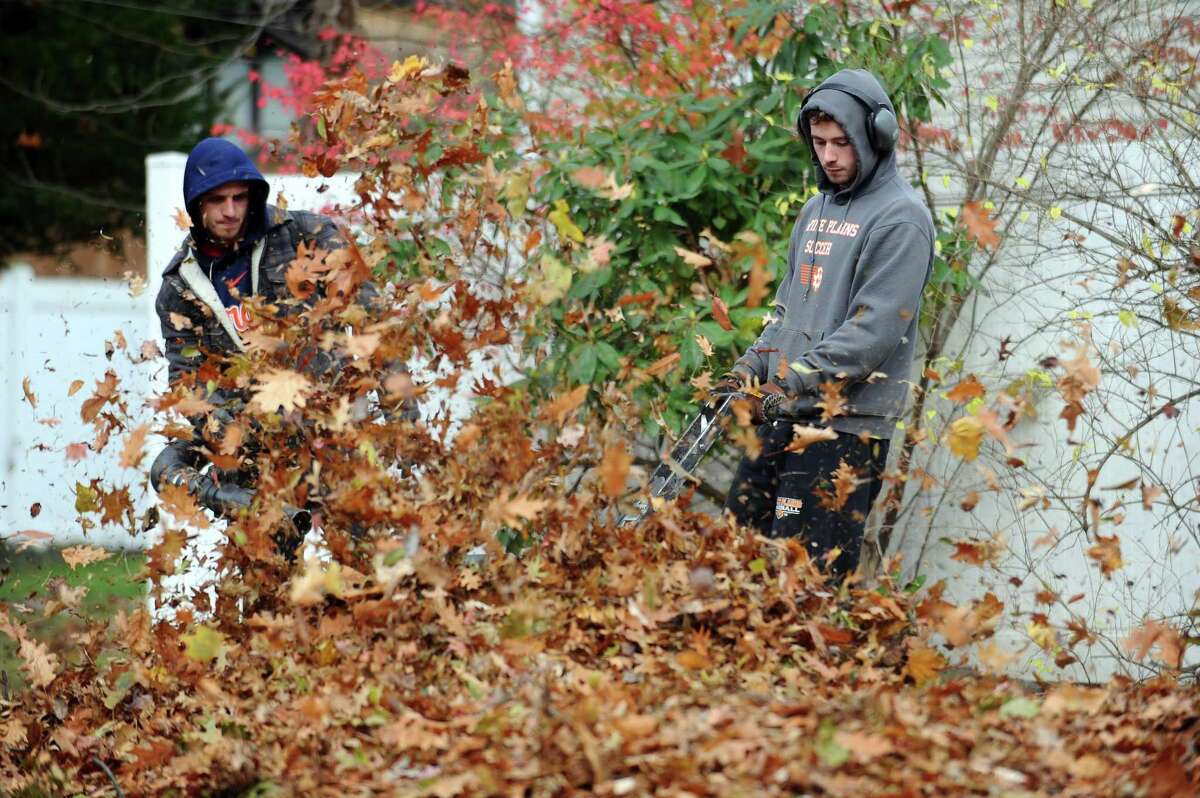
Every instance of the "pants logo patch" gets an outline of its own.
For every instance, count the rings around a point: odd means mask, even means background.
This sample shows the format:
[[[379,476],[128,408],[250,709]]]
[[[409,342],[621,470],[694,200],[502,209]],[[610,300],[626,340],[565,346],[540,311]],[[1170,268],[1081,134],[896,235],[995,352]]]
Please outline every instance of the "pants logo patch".
[[[795,515],[800,513],[804,505],[801,499],[782,497],[778,497],[775,512],[777,518],[781,518],[787,515]]]

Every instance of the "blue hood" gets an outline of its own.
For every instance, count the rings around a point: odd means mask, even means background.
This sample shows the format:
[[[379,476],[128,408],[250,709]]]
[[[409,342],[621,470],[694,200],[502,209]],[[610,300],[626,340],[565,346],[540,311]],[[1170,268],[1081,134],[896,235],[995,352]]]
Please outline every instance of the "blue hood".
[[[185,167],[183,190],[186,209],[193,222],[193,230],[199,233],[202,229],[198,209],[198,201],[206,193],[229,182],[244,181],[251,184],[251,198],[248,229],[253,230],[261,227],[267,198],[269,194],[269,185],[250,159],[239,147],[225,139],[210,137],[199,142],[189,154]]]

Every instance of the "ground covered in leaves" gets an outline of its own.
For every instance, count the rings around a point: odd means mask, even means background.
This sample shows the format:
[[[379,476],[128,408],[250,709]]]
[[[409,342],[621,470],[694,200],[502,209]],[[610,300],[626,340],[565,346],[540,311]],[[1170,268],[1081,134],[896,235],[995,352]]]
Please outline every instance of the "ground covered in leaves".
[[[1196,745],[1200,692],[1166,681],[1086,687],[1060,684],[1041,691],[993,677],[941,678],[946,659],[924,640],[945,603],[924,591],[906,592],[886,583],[875,590],[830,591],[799,545],[755,537],[701,517],[670,511],[635,529],[579,524],[589,532],[479,565],[461,564],[411,541],[380,545],[373,574],[311,561],[286,587],[288,608],[251,612],[236,622],[150,625],[145,614],[122,615],[87,643],[91,661],[5,703],[0,771],[11,794],[115,794],[114,779],[126,795],[239,793],[275,787],[305,795],[962,795],[1194,795],[1200,768]]]

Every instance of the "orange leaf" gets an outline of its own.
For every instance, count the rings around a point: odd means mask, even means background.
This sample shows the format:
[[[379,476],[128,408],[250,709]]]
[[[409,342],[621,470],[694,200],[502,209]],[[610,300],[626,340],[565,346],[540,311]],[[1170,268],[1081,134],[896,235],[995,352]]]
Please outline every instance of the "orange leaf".
[[[762,301],[768,294],[768,285],[770,281],[770,275],[759,260],[755,260],[751,267],[746,302],[747,307],[754,308],[759,307]]]
[[[143,457],[143,450],[146,436],[149,431],[149,426],[144,424],[134,429],[127,439],[120,456],[120,465],[124,468],[137,468]]]
[[[683,667],[689,670],[701,670],[712,666],[711,660],[707,657],[694,650],[689,649],[679,653],[676,658],[678,663]]]
[[[623,445],[617,445],[606,449],[599,467],[602,489],[605,495],[612,497],[620,496],[624,491],[632,460],[631,456]]]
[[[681,356],[677,351],[656,360],[643,371],[648,376],[658,376],[667,372],[680,360]]]
[[[72,381],[69,387],[67,396],[70,397],[79,391],[84,385],[84,380],[77,380]]]
[[[838,416],[845,416],[847,412],[846,408],[845,399],[842,393],[842,383],[833,381],[825,381],[820,384],[819,388],[823,398],[815,403],[815,406],[822,409],[821,422],[827,422]]]
[[[922,644],[918,643],[911,646],[906,664],[902,672],[918,684],[922,684],[936,678],[946,663],[940,653]]]
[[[793,436],[791,441],[784,450],[798,453],[803,451],[809,446],[821,441],[837,440],[837,434],[833,429],[825,427],[818,427],[796,424],[793,427]]]
[[[29,377],[25,377],[22,382],[22,387],[25,398],[35,410],[37,407],[37,398],[31,388],[31,382]]]
[[[192,227],[192,221],[186,210],[182,208],[177,208],[173,218],[178,229],[186,231]]]
[[[969,236],[976,241],[977,246],[981,249],[989,247],[993,249],[998,248],[1001,239],[995,231],[998,222],[991,216],[990,211],[977,201],[972,201],[964,204],[959,216]]]
[[[567,417],[585,402],[589,389],[589,385],[580,385],[571,391],[556,398],[542,407],[539,416],[544,419],[550,419],[559,425],[563,424]]]
[[[75,546],[62,549],[60,553],[63,559],[73,571],[76,567],[104,560],[112,556],[111,552],[101,548],[92,546]]]
[[[1123,649],[1130,653],[1135,660],[1141,661],[1147,656],[1152,648],[1157,646],[1159,651],[1158,659],[1171,668],[1180,668],[1184,644],[1179,632],[1173,626],[1147,619],[1142,626],[1132,631],[1121,644]]]
[[[726,331],[731,331],[733,326],[729,318],[727,307],[723,301],[718,297],[714,296],[712,299],[712,314],[717,323]]]
[[[965,404],[975,398],[979,398],[985,396],[985,390],[974,374],[970,374],[947,392],[946,396],[950,400],[960,404]]]
[[[1122,558],[1120,548],[1120,539],[1117,535],[1107,536],[1096,534],[1097,543],[1087,550],[1088,556],[1097,561],[1104,575],[1109,578],[1113,572],[1122,568],[1124,564]]]

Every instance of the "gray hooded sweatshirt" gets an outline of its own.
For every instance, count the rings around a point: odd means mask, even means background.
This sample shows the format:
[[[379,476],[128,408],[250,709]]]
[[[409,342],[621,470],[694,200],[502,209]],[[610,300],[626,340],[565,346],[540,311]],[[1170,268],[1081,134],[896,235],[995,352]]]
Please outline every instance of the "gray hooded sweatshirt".
[[[778,287],[774,308],[775,320],[767,325],[755,344],[736,362],[734,370],[782,385],[790,399],[780,408],[786,417],[811,418],[820,414],[821,382],[842,381],[847,415],[834,417],[829,426],[840,431],[888,437],[907,405],[922,291],[931,273],[934,233],[931,216],[917,193],[897,173],[894,151],[874,152],[866,132],[867,107],[855,97],[839,89],[817,87],[800,111],[800,133],[813,153],[806,112],[817,108],[836,119],[851,140],[859,166],[851,183],[839,186],[830,182],[813,154],[820,192],[804,205],[790,237],[787,272]],[[844,70],[831,77],[894,109],[877,78],[865,70]]]

